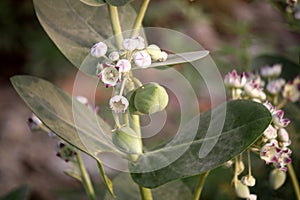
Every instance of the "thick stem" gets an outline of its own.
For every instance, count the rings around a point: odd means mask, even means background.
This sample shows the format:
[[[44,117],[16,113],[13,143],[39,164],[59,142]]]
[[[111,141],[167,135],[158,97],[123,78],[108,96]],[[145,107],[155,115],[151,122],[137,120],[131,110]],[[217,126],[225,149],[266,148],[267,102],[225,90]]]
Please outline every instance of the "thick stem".
[[[152,194],[150,189],[139,186],[140,192],[142,199],[143,200],[152,200]]]
[[[90,200],[96,200],[95,193],[89,176],[83,163],[80,155],[78,151],[76,157],[77,161],[81,174],[82,182],[89,199]]]
[[[208,176],[210,171],[208,171],[200,175],[200,178],[197,186],[195,192],[194,196],[194,200],[199,200],[203,189],[203,187],[207,177]]]
[[[122,43],[123,39],[121,27],[119,19],[118,11],[117,7],[113,6],[109,4],[106,5],[108,5],[108,9],[110,14],[111,23],[115,37],[116,37],[117,46],[120,50],[122,47]]]
[[[142,23],[143,20],[147,9],[149,4],[150,0],[144,0],[142,4],[138,15],[135,22],[132,33],[132,36],[136,36],[139,31],[140,27],[141,27]]]
[[[293,184],[293,186],[297,199],[298,200],[300,200],[300,190],[299,183],[297,179],[297,177],[292,164],[291,163],[287,165],[288,169],[288,172]]]

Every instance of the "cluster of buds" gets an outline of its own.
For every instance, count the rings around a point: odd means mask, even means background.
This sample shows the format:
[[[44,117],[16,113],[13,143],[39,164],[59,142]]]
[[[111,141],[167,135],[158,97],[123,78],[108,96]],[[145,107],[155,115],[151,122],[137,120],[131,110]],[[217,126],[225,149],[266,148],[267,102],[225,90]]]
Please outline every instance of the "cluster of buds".
[[[274,189],[278,189],[284,182],[282,178],[287,170],[287,164],[291,163],[291,154],[292,152],[288,147],[291,143],[288,132],[285,127],[290,123],[290,119],[284,118],[284,111],[275,107],[274,104],[280,107],[287,101],[295,102],[300,100],[300,77],[297,77],[293,80],[286,83],[285,79],[279,78],[282,71],[282,65],[278,64],[271,66],[265,66],[261,68],[260,73],[253,73],[243,72],[239,75],[236,70],[234,70],[224,76],[224,85],[231,90],[232,98],[235,99],[249,99],[264,104],[268,109],[272,115],[273,121],[264,132],[262,136],[262,139],[255,144],[255,148],[249,148],[256,151],[259,144],[260,158],[268,164],[272,163],[275,168],[270,175],[270,181],[274,181],[276,178],[273,177],[281,176],[281,185],[272,187]],[[239,180],[235,178],[235,189],[238,196],[242,198],[251,199],[256,199],[256,195],[250,194],[248,187],[255,186],[255,179],[250,173]],[[244,191],[243,195],[238,191]],[[241,172],[234,175],[237,177]],[[235,164],[237,167],[238,163]]]
[[[161,62],[166,61],[168,56],[166,52],[162,51],[157,45],[153,44],[146,46],[144,39],[140,36],[135,36],[135,37],[124,39],[122,43],[122,48],[118,51],[114,50],[110,51],[105,43],[101,42],[96,43],[91,49],[90,53],[93,57],[100,58],[105,58],[100,61],[100,59],[97,68],[97,74],[99,78],[104,84],[107,87],[113,87],[116,89],[114,94],[109,103],[111,109],[116,113],[124,112],[127,110],[129,103],[125,95],[123,95],[125,83],[126,81],[130,80],[130,71],[134,68],[146,68],[150,66],[154,62]]]

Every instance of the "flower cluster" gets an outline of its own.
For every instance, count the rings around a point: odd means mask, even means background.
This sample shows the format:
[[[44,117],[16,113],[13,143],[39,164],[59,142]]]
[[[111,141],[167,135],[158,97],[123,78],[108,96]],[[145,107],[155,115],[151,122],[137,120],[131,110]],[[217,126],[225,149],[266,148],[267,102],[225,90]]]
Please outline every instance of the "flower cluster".
[[[104,61],[99,62],[97,68],[97,74],[99,78],[104,84],[107,87],[114,87],[115,91],[113,96],[109,102],[110,107],[115,113],[125,112],[129,104],[125,96],[123,96],[125,82],[130,79],[131,74],[130,72],[134,67],[139,68],[146,68],[150,66],[154,62],[161,62],[166,61],[168,56],[166,52],[162,51],[157,45],[153,44],[146,46],[144,39],[140,36],[135,36],[135,37],[124,39],[122,43],[122,48],[118,51],[114,50],[110,51],[105,43],[101,42],[96,43],[91,49],[90,53],[93,57],[100,58],[104,58]]]
[[[288,147],[291,143],[288,132],[286,128],[290,122],[290,120],[284,117],[284,111],[280,109],[286,101],[297,102],[300,98],[300,77],[297,77],[293,80],[286,83],[284,79],[279,77],[282,71],[282,65],[278,64],[271,66],[265,66],[261,68],[260,73],[253,73],[243,72],[239,75],[235,69],[224,76],[224,82],[225,86],[230,89],[231,93],[233,99],[250,99],[254,101],[259,102],[266,106],[272,115],[273,120],[264,132],[260,141],[256,142],[251,150],[260,153],[260,158],[268,164],[272,163],[276,170],[281,170],[283,173],[287,171],[287,164],[291,163],[291,154],[292,152]],[[242,198],[251,199],[256,199],[256,195],[250,197],[249,189],[245,189],[244,187],[251,187],[255,185],[255,179],[251,174],[251,170],[249,170],[249,174],[243,177],[239,181],[237,177],[242,173],[236,171],[234,180],[236,188],[237,186],[244,189],[244,191],[248,191]],[[240,166],[240,163],[236,160],[235,167]],[[243,186],[240,186],[237,182],[241,183]]]

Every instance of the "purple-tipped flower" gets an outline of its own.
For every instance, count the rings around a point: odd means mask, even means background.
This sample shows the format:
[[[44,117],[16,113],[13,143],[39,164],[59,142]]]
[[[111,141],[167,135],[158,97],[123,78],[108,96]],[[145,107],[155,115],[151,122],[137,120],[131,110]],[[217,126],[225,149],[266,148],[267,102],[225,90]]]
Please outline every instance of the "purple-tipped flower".
[[[263,104],[267,109],[268,107],[268,109],[272,115],[276,110],[275,106],[274,106],[268,101],[267,101],[264,103]]]
[[[290,163],[292,162],[290,161],[292,161],[290,156],[291,156],[292,151],[288,148],[285,148],[281,149],[281,150],[278,155],[277,162],[274,163],[274,166],[278,168],[283,171],[287,171],[287,169],[286,165]]]
[[[275,95],[279,93],[282,89],[283,85],[284,87],[285,81],[285,80],[281,78],[279,79],[278,79],[271,81],[268,83],[266,88],[269,93],[273,95]]]
[[[90,52],[92,56],[100,58],[98,57],[100,57],[105,55],[107,51],[107,46],[106,44],[102,42],[99,42],[97,43],[92,47]]]
[[[104,68],[98,75],[98,76],[105,85],[106,87],[115,86],[120,80],[120,74],[118,70],[114,67],[112,66],[111,66]]]
[[[263,101],[266,99],[266,95],[263,91],[263,90],[259,85],[259,84],[252,82],[254,81],[249,81],[251,82],[246,83],[244,87],[244,90],[247,96],[248,95],[250,98]]]
[[[269,66],[262,67],[260,72],[262,77],[268,78],[271,77],[276,77],[280,75],[282,70],[282,65],[280,64],[274,64],[276,65],[271,66],[273,67]]]
[[[296,78],[288,83],[284,86],[283,91],[282,93],[283,97],[292,102],[295,102],[300,100],[300,78],[298,75]]]
[[[117,68],[119,68],[119,72],[129,72],[131,69],[131,62],[130,64],[129,60],[125,59],[122,59],[118,61],[116,65]]]
[[[41,122],[41,121],[36,115],[32,114],[30,118],[29,116],[27,123],[29,127],[31,130],[32,131],[40,130],[42,125],[44,124]]]
[[[146,68],[150,66],[152,62],[151,57],[146,51],[139,51],[135,53],[133,59],[136,66],[142,68]]]
[[[290,122],[290,120],[286,118],[283,118],[284,114],[284,111],[282,110],[278,110],[274,112],[272,116],[273,118],[273,122],[276,127],[281,128],[286,127]]]
[[[127,99],[123,96],[119,95],[115,95],[117,96],[112,97],[109,102],[110,107],[113,111],[117,113],[124,112],[125,112],[125,111],[128,107],[129,103]]]
[[[230,88],[242,88],[246,83],[247,79],[245,73],[243,73],[239,75],[236,71],[237,70],[233,70],[230,74],[230,72],[226,74],[224,78],[224,82],[225,86],[229,87]]]
[[[280,152],[280,148],[273,142],[269,143],[267,143],[261,148],[260,155],[261,159],[265,160],[266,164],[273,163],[277,162],[278,158],[278,153]]]

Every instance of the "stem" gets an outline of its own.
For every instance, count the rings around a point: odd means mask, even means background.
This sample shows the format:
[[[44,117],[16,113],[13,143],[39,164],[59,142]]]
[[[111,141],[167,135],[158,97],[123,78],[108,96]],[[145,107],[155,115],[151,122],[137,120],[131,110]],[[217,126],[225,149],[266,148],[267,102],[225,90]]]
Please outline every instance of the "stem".
[[[142,199],[143,200],[152,200],[152,196],[151,189],[142,187],[143,186],[139,186],[140,192]]]
[[[144,18],[145,14],[149,4],[150,0],[144,0],[142,4],[138,15],[136,19],[134,27],[133,26],[132,36],[136,36],[142,24],[142,22]]]
[[[291,163],[287,165],[288,169],[288,172],[293,184],[293,187],[296,194],[297,200],[300,200],[300,191],[299,182],[298,182],[296,174],[292,164]]]
[[[80,155],[78,151],[76,157],[77,158],[77,162],[81,173],[81,177],[82,179],[83,185],[88,196],[89,200],[96,200],[95,193],[89,176],[83,163]]]
[[[121,27],[119,19],[118,11],[117,7],[113,6],[109,4],[106,5],[108,5],[108,9],[110,14],[110,19],[114,34],[116,37],[117,46],[120,50],[122,48],[122,44],[123,38],[122,34]]]
[[[251,172],[252,174],[251,169],[251,162],[250,151],[248,148],[247,152],[248,162],[248,175],[251,176],[252,175]]]
[[[206,179],[209,174],[210,171],[208,171],[200,175],[200,178],[197,186],[196,189],[194,197],[194,200],[199,200],[199,199],[201,195],[201,193],[203,189],[204,184]]]

